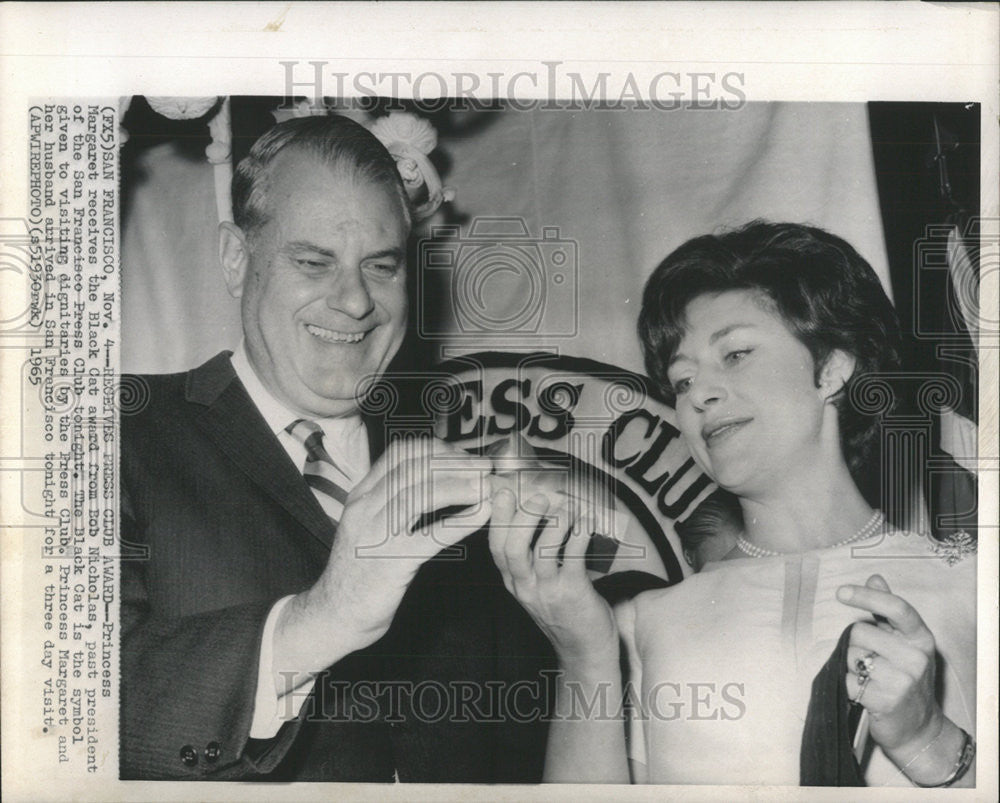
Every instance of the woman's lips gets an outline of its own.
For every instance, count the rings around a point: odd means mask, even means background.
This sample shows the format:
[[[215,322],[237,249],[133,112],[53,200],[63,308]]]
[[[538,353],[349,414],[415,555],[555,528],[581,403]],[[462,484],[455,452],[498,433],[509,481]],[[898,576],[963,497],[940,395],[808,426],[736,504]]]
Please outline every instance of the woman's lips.
[[[753,419],[751,418],[740,418],[717,422],[710,425],[706,425],[702,430],[702,436],[707,445],[711,447],[726,440],[741,429]]]

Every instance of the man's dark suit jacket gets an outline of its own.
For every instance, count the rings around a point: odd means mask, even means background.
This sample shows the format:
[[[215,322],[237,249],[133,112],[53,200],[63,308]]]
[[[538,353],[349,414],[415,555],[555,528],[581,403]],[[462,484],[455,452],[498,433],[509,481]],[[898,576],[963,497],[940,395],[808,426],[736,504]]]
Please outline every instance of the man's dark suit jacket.
[[[144,377],[149,402],[122,418],[122,550],[145,546],[148,557],[122,561],[121,777],[128,778],[390,781],[395,769],[402,781],[536,782],[542,774],[546,728],[539,716],[546,708],[544,670],[555,667],[550,645],[504,588],[490,557],[483,530],[464,541],[465,559],[425,563],[405,596],[389,633],[372,647],[343,659],[318,681],[300,716],[269,740],[249,740],[262,628],[270,607],[280,597],[307,589],[323,571],[335,531],[295,466],[258,413],[224,353],[185,374]],[[368,421],[373,461],[381,451],[382,426]],[[442,689],[467,701],[441,713]],[[408,682],[421,693],[417,710],[402,684]],[[376,699],[375,680],[390,693]],[[476,690],[490,692],[473,702]]]

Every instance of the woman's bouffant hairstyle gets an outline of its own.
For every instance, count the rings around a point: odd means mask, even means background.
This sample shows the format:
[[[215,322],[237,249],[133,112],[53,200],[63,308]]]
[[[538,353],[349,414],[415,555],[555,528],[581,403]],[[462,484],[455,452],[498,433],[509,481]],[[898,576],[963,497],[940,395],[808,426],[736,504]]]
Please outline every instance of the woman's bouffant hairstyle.
[[[343,116],[333,114],[293,118],[273,126],[255,142],[247,156],[238,163],[232,179],[233,218],[236,225],[250,236],[268,220],[267,192],[270,181],[270,166],[277,156],[286,149],[294,149],[313,157],[353,179],[383,185],[398,195],[406,220],[410,221],[409,202],[394,159],[380,141],[365,127]]]
[[[837,400],[841,442],[845,460],[854,473],[867,461],[878,432],[878,420],[850,403],[851,388],[863,375],[898,370],[900,343],[898,318],[874,270],[848,242],[819,228],[796,224],[755,221],[737,229],[695,238],[678,247],[658,265],[646,283],[638,326],[647,372],[673,404],[675,398],[666,373],[686,330],[685,312],[688,304],[698,296],[734,290],[756,290],[768,297],[793,334],[809,349],[814,362],[817,383],[827,358],[836,348],[854,356],[857,366]]]

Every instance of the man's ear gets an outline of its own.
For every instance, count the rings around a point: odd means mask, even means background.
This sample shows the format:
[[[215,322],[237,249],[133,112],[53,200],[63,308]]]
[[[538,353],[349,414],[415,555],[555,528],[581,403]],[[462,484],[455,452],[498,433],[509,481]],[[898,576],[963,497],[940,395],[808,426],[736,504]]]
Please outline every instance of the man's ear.
[[[839,395],[854,372],[857,360],[854,356],[840,349],[835,349],[828,356],[821,370],[818,385],[824,399],[830,401]]]
[[[686,548],[681,550],[685,559],[685,560],[692,569],[696,569],[696,555],[694,551]]]
[[[246,236],[240,228],[233,223],[228,221],[220,223],[219,230],[219,257],[228,291],[235,298],[240,298],[243,293],[244,285],[249,268],[249,249]]]

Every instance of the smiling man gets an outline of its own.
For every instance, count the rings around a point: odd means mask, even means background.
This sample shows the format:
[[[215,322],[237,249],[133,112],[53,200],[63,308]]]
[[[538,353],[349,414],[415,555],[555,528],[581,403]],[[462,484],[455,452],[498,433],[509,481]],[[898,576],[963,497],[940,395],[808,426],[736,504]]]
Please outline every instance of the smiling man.
[[[283,404],[315,415],[340,416],[356,412],[358,384],[363,378],[382,373],[402,342],[407,316],[405,248],[410,225],[404,193],[388,182],[396,177],[390,174],[380,184],[372,183],[345,157],[313,155],[299,147],[283,149],[256,180],[267,183],[270,209],[253,209],[258,193],[248,187],[246,202],[239,204],[236,224],[223,223],[221,229],[221,257],[230,294],[240,299],[247,354],[258,376]],[[245,176],[254,179],[255,164],[237,176],[237,204]]]
[[[479,727],[430,723],[432,736],[405,722],[398,703],[389,711],[381,704],[394,681],[456,676],[474,691],[491,678],[477,674],[481,664],[495,666],[498,640],[517,655],[532,654],[521,638],[527,632],[496,576],[470,575],[470,562],[450,570],[425,565],[441,549],[481,529],[490,516],[489,461],[425,437],[384,448],[385,423],[358,410],[368,381],[383,374],[403,342],[408,310],[405,252],[411,224],[407,198],[393,158],[369,131],[343,117],[313,117],[286,121],[264,135],[237,168],[233,182],[234,221],[220,226],[220,257],[228,290],[240,302],[243,338],[238,348],[184,374],[144,377],[150,402],[122,420],[122,541],[145,552],[145,558],[122,561],[121,773],[123,778],[317,780],[531,780],[540,771],[542,738],[520,733],[508,740],[538,754],[534,763],[503,747],[506,736]],[[428,514],[446,507],[466,507],[465,516],[423,527]],[[436,458],[446,458],[447,469],[427,470]],[[483,537],[481,566],[491,566]]]

